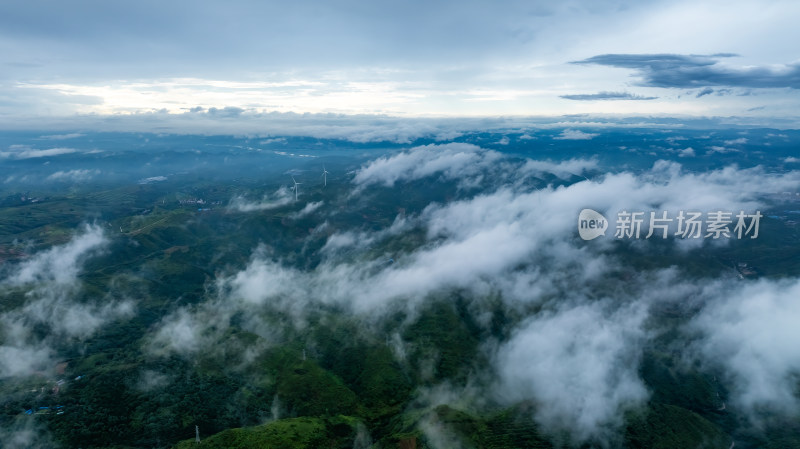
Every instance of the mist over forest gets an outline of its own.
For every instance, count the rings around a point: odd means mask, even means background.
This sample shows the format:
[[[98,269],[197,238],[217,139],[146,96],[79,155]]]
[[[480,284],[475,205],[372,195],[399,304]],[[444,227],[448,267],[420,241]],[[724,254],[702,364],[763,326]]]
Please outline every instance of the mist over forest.
[[[717,128],[615,126],[532,127],[485,131],[469,128],[417,130],[419,137],[387,138],[378,125],[368,140],[360,127],[334,139],[326,132],[257,136],[100,132],[5,132],[0,137],[0,259],[0,432],[7,447],[191,447],[198,429],[202,446],[223,447],[582,447],[792,447],[798,441],[798,336],[800,173],[793,153],[800,138],[797,131],[741,127]],[[646,238],[652,212],[675,218],[682,211],[700,211],[707,218],[699,239],[678,236],[677,220]],[[588,207],[609,220],[605,234],[589,241],[579,237],[579,213]],[[636,238],[617,235],[623,211],[643,211],[642,233]],[[707,212],[731,212],[727,236],[710,237]],[[736,236],[736,214],[761,214],[756,239],[753,227]]]

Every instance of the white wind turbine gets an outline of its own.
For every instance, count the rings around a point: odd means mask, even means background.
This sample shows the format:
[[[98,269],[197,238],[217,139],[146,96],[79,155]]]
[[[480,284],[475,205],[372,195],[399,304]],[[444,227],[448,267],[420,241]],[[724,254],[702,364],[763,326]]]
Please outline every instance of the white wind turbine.
[[[326,187],[327,183],[327,174],[330,173],[326,170],[324,164],[323,167],[323,171],[322,175],[324,183],[324,187]]]
[[[295,201],[299,200],[298,199],[298,185],[302,184],[303,183],[298,183],[293,176],[291,176],[294,183],[294,188],[293,186],[295,193]]]

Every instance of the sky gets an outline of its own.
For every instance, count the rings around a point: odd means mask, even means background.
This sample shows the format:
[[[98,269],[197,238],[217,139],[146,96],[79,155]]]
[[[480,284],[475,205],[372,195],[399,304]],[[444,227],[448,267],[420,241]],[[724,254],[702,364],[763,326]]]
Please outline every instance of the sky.
[[[189,114],[229,108],[255,113],[276,112],[357,114],[422,117],[558,116],[572,114],[599,114],[629,116],[736,117],[760,121],[794,119],[797,114],[800,62],[800,33],[795,20],[800,14],[800,3],[793,1],[640,1],[598,0],[477,2],[473,1],[392,1],[226,2],[152,1],[122,2],[86,1],[11,1],[0,3],[0,120],[10,127],[17,123],[47,123],[46,119],[98,117],[152,113]]]

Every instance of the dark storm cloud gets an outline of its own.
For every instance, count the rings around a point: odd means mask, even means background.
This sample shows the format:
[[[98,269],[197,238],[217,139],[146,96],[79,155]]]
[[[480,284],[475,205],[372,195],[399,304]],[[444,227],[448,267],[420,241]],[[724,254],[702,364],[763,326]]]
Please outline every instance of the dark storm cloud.
[[[653,97],[643,96],[626,92],[601,92],[594,94],[584,94],[562,95],[561,98],[572,100],[580,100],[584,101],[599,100],[653,100],[659,97]]]
[[[781,68],[759,67],[733,67],[719,64],[721,59],[738,56],[729,52],[711,55],[649,54],[605,54],[574,62],[576,64],[594,64],[622,68],[634,69],[642,79],[641,85],[652,87],[675,88],[692,88],[712,86],[721,86],[755,88],[800,88],[800,63],[788,64]]]

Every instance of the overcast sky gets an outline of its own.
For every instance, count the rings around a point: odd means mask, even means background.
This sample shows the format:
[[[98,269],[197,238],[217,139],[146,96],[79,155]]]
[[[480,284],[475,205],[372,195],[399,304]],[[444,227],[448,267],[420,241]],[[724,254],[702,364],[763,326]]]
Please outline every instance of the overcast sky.
[[[784,118],[797,116],[800,82],[800,31],[800,1],[669,1],[575,0],[559,1],[401,1],[215,2],[142,0],[134,2],[82,1],[68,2],[26,0],[0,2],[0,120],[93,113],[114,114],[162,110],[177,114],[196,107],[235,107],[260,111],[325,112],[433,116],[554,115],[584,113],[635,115],[639,114]]]

